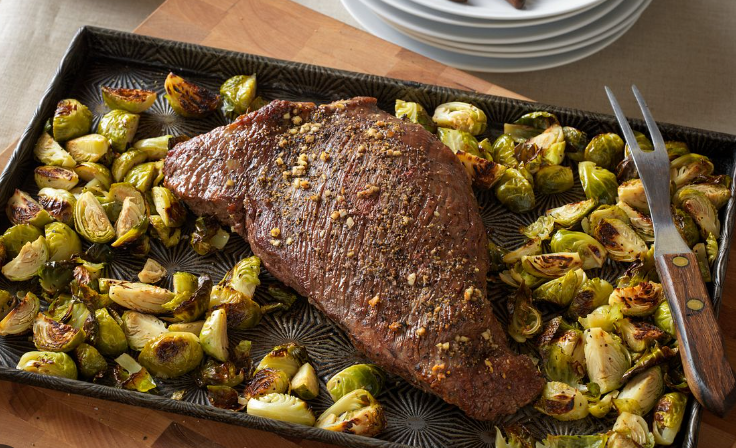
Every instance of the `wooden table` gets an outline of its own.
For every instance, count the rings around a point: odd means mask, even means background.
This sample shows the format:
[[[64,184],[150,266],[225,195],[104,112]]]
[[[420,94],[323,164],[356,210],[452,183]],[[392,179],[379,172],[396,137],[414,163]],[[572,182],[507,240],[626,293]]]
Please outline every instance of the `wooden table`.
[[[168,0],[136,29],[138,33],[245,52],[422,82],[504,96],[524,98],[518,94],[425,58],[287,0]],[[126,447],[148,446],[158,448],[178,447],[329,448],[329,444],[284,438],[270,433],[54,391],[0,381],[0,443],[15,447]],[[700,434],[700,448],[719,448],[736,447],[736,413],[724,420],[705,412]],[[736,361],[736,326],[729,325],[736,317],[736,263],[729,267],[720,319],[730,360]],[[0,153],[0,167],[7,163],[10,150]]]

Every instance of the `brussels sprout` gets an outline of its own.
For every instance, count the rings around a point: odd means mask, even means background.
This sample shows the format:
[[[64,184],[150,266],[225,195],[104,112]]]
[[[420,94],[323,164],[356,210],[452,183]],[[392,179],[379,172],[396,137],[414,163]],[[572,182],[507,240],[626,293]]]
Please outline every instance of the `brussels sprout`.
[[[584,317],[591,313],[597,308],[608,303],[608,299],[613,290],[613,286],[605,280],[598,278],[591,278],[583,281],[573,298],[568,309],[567,314],[573,317]]]
[[[78,368],[78,370],[83,378],[90,379],[105,371],[107,368],[107,362],[97,349],[91,345],[84,343],[82,343],[74,349],[74,355]]]
[[[93,263],[81,260],[82,264],[75,267],[73,272],[74,278],[78,285],[87,287],[87,289],[93,287],[97,288],[98,283],[100,278],[104,276],[105,272],[105,263]],[[107,302],[103,307],[113,303],[108,298]],[[76,260],[79,262],[80,258]]]
[[[535,111],[523,115],[514,122],[516,124],[527,126],[537,129],[544,130],[555,125],[559,125],[559,120],[554,114],[544,111]]]
[[[651,217],[633,208],[626,203],[619,201],[616,206],[625,212],[629,219],[629,222],[631,226],[642,239],[644,242],[654,242],[654,232],[653,223]]]
[[[102,98],[106,105],[111,109],[121,109],[133,113],[138,114],[143,112],[152,106],[157,96],[156,92],[142,89],[116,88],[102,85],[101,90]]]
[[[68,354],[59,352],[31,351],[22,355],[16,367],[17,369],[39,374],[66,378],[76,380],[78,375],[77,368],[73,360]]]
[[[690,153],[688,146],[685,142],[673,141],[665,141],[665,147],[667,151],[669,160],[671,161],[679,157]]]
[[[662,300],[655,309],[653,317],[654,318],[654,322],[660,329],[664,331],[672,337],[676,337],[676,330],[670,308],[667,300]]]
[[[544,283],[545,279],[529,274],[522,266],[522,262],[516,262],[511,268],[500,273],[499,277],[501,281],[514,288],[519,288],[522,283],[531,288],[535,288]]]
[[[166,157],[168,150],[172,147],[175,140],[172,135],[164,135],[164,136],[149,138],[136,141],[133,145],[134,149],[140,150],[147,154],[147,161],[153,161],[160,160]]]
[[[7,291],[0,289],[0,322],[12,309],[16,303],[16,296]]]
[[[565,155],[565,140],[562,128],[559,125],[555,124],[546,129],[544,132],[528,140],[527,144],[535,145],[540,150],[542,163],[549,165],[558,165],[562,163]]]
[[[133,311],[128,310],[123,313],[122,318],[122,328],[125,334],[126,339],[130,348],[138,351],[142,350],[149,341],[154,339],[167,331],[165,323],[154,316]]]
[[[510,136],[506,134],[503,134],[497,138],[492,145],[490,152],[493,160],[496,162],[508,167],[517,168],[519,164],[518,160],[515,157],[515,148],[516,144]]]
[[[577,252],[559,252],[555,253],[522,256],[522,267],[528,273],[536,277],[551,279],[561,277],[569,271],[583,267],[583,262],[580,256]]]
[[[189,322],[181,322],[173,323],[169,325],[168,330],[172,332],[187,332],[191,333],[195,335],[199,335],[204,324],[204,319],[199,321]]]
[[[540,397],[534,405],[535,409],[560,421],[569,421],[582,419],[588,416],[588,402],[584,395],[577,389],[561,382],[547,382]]]
[[[67,151],[77,163],[88,162],[94,163],[106,159],[110,150],[110,141],[105,135],[95,134],[88,134],[68,141],[65,146]]]
[[[209,385],[235,387],[244,381],[246,373],[243,369],[239,368],[232,362],[228,361],[221,363],[215,360],[209,359],[196,371],[194,375],[196,383],[200,388]]]
[[[256,372],[265,368],[284,371],[290,380],[294,376],[300,367],[309,359],[305,348],[295,343],[289,343],[275,347],[269,354],[264,357],[255,369]]]
[[[685,186],[684,188],[698,191],[704,195],[710,200],[714,207],[718,210],[724,206],[732,196],[730,187],[714,183],[699,183]]]
[[[547,211],[545,215],[552,218],[555,223],[565,228],[570,228],[576,225],[589,213],[595,208],[597,202],[593,199],[589,199],[583,201],[567,204]]]
[[[628,216],[625,212],[615,205],[602,205],[597,208],[588,216],[581,221],[581,226],[586,233],[593,235],[596,227],[601,220],[605,218],[618,219],[626,224],[630,223]]]
[[[82,162],[76,166],[75,171],[79,178],[88,182],[88,186],[91,184],[100,186],[104,190],[109,190],[112,183],[112,175],[109,169],[105,166],[97,163],[89,162]]]
[[[48,133],[45,132],[41,134],[34,147],[34,154],[35,158],[45,165],[55,166],[59,166],[67,168],[73,168],[76,163],[72,156],[59,145]]]
[[[649,432],[647,423],[641,416],[627,412],[622,412],[614,423],[613,430],[609,437],[607,448],[654,448],[654,440],[653,435]]]
[[[269,285],[267,291],[268,295],[277,302],[282,305],[288,310],[295,302],[297,300],[297,296],[292,292],[283,288],[273,285]]]
[[[215,309],[210,314],[205,321],[199,337],[202,348],[206,354],[222,362],[228,361],[228,346],[227,323],[226,315],[224,309]]]
[[[166,98],[174,111],[181,116],[188,118],[201,118],[215,111],[219,107],[221,96],[201,86],[196,85],[170,72],[165,81]]]
[[[582,435],[552,435],[548,434],[546,438],[536,446],[539,448],[605,448],[611,445],[607,445],[608,438],[608,434]]]
[[[207,385],[207,397],[210,404],[215,407],[237,412],[245,409],[246,404],[246,400],[240,398],[238,392],[230,386],[224,385]]]
[[[15,257],[19,254],[22,247],[26,245],[26,243],[35,241],[38,237],[42,236],[41,230],[37,227],[29,224],[19,224],[9,227],[3,234],[1,239],[6,251],[6,255],[9,257]]]
[[[678,356],[679,352],[677,344],[674,344],[674,348],[665,345],[661,346],[655,345],[648,351],[639,355],[634,365],[624,373],[623,377],[624,381],[628,381],[631,378],[651,368],[665,363]]]
[[[185,374],[194,369],[201,363],[203,356],[203,351],[198,339],[195,335],[185,332],[167,332],[149,341],[140,352],[138,362],[155,376],[163,378],[174,378]]]
[[[718,244],[717,240],[714,235],[710,233],[707,238],[705,244],[707,256],[708,263],[712,266],[718,255]]]
[[[49,254],[48,248],[44,237],[40,236],[34,241],[26,243],[20,250],[17,256],[3,266],[1,270],[4,276],[12,281],[23,281],[28,280],[37,275],[40,270],[48,260]]]
[[[65,190],[50,188],[43,188],[39,191],[38,198],[38,202],[51,217],[57,221],[67,224],[73,224],[73,214],[76,203],[76,199],[73,194]]]
[[[551,165],[540,168],[535,175],[534,182],[538,192],[542,194],[556,194],[564,192],[572,188],[574,184],[572,168],[558,165]]]
[[[112,225],[100,203],[94,195],[89,192],[84,192],[78,199],[75,206],[75,211],[74,215],[76,228],[80,235],[91,242],[98,243],[103,243],[111,241],[115,236],[115,230]]]
[[[600,134],[591,139],[584,151],[584,160],[593,162],[598,166],[605,169],[612,169],[624,158],[624,142],[616,133],[607,133],[605,134]]]
[[[110,299],[119,305],[132,310],[144,313],[161,314],[167,311],[162,305],[174,298],[174,293],[166,289],[159,287],[142,283],[138,283],[109,279],[101,279],[109,284],[109,288],[108,292]]]
[[[503,256],[503,261],[507,264],[513,264],[521,260],[524,256],[541,254],[542,250],[542,242],[541,238],[532,238],[526,242],[518,248],[514,250],[509,252]]]
[[[463,131],[442,127],[437,128],[437,134],[440,141],[452,150],[452,152],[457,154],[460,151],[481,157],[478,145],[478,142],[472,134]]]
[[[315,425],[316,427],[332,431],[366,436],[371,437],[380,433],[386,427],[386,420],[382,406],[378,403],[368,391],[361,389],[356,389],[342,397],[321,414]]]
[[[95,318],[98,324],[98,332],[97,339],[94,346],[104,355],[111,356],[117,356],[126,351],[128,348],[127,340],[124,332],[121,327],[105,308],[95,310]]]
[[[585,317],[578,318],[579,323],[586,329],[595,328],[599,328],[608,331],[612,331],[615,327],[616,322],[623,318],[623,314],[620,306],[602,305],[595,309]]]
[[[700,238],[700,230],[691,216],[681,209],[673,206],[672,211],[673,220],[678,231],[688,246],[692,246],[698,242]]]
[[[618,261],[631,262],[642,257],[647,250],[646,244],[632,228],[622,221],[617,219],[603,218],[597,225],[594,230],[594,236],[603,246],[608,252],[608,254],[613,260]]]
[[[290,386],[289,376],[284,371],[270,368],[265,368],[256,371],[251,379],[249,380],[244,389],[244,397],[248,400],[261,397],[273,393],[283,393],[287,392]]]
[[[503,131],[504,135],[508,135],[515,143],[522,143],[538,135],[544,131],[544,129],[540,129],[530,126],[521,124],[511,123],[504,123]]]
[[[249,400],[247,406],[247,413],[254,416],[309,426],[313,426],[315,422],[315,417],[308,405],[301,399],[290,395],[279,393],[272,393],[267,395]]]
[[[616,176],[611,172],[606,169],[596,166],[594,162],[585,161],[579,163],[578,170],[581,184],[588,199],[594,199],[600,204],[616,204],[616,199],[618,186]]]
[[[209,305],[210,309],[223,308],[226,312],[228,327],[235,329],[244,329],[251,328],[258,324],[261,318],[263,313],[260,306],[255,302],[244,294],[236,290],[229,286],[222,285],[218,285],[212,288]]]
[[[248,76],[244,75],[238,75],[230,78],[224,82],[220,88],[220,92],[223,102],[223,111],[226,116],[234,118],[247,112],[251,103],[255,97],[256,93],[256,74]]]
[[[566,145],[566,153],[569,158],[574,161],[579,162],[584,160],[584,156],[585,150],[588,144],[588,138],[585,132],[584,132],[572,127],[566,126],[562,128],[562,129]]]
[[[554,220],[550,217],[544,215],[541,216],[534,222],[525,227],[520,227],[520,233],[531,239],[536,238],[543,240],[547,240],[554,229]]]
[[[624,318],[616,322],[615,326],[617,331],[629,348],[635,352],[642,352],[655,342],[669,339],[669,335],[656,326],[646,322],[634,321]]]
[[[691,216],[700,229],[701,236],[705,239],[712,233],[717,239],[720,235],[720,223],[716,209],[707,197],[699,191],[691,188],[686,187],[678,190],[674,197],[674,201],[675,205],[682,208],[687,214]]]
[[[72,170],[67,168],[56,166],[41,166],[34,169],[34,179],[39,189],[47,187],[68,190],[72,189],[78,183],[78,175]]]
[[[499,181],[507,168],[504,166],[478,156],[465,152],[457,152],[456,156],[463,165],[466,171],[470,177],[475,187],[483,189],[489,189]]]
[[[220,284],[227,284],[234,289],[244,294],[249,298],[253,297],[256,288],[260,283],[259,277],[261,266],[260,258],[256,256],[252,256],[243,259],[236,264],[225,276]]]
[[[316,398],[319,393],[319,382],[315,371],[311,364],[305,362],[299,369],[292,379],[290,388],[292,393],[304,400],[310,400]]]
[[[14,193],[8,200],[6,208],[6,213],[12,224],[30,224],[38,227],[42,227],[53,220],[46,211],[29,194],[17,189]]]
[[[362,389],[367,391],[373,395],[377,395],[381,393],[385,381],[385,377],[383,373],[377,366],[370,364],[358,364],[347,367],[330,378],[326,385],[328,391],[335,402],[354,390]]]
[[[229,240],[230,234],[221,228],[219,224],[215,218],[207,216],[201,216],[196,219],[195,224],[195,230],[192,234],[190,243],[194,251],[200,255],[207,255],[223,249]]]
[[[657,444],[667,446],[672,445],[684,419],[687,396],[678,392],[671,392],[662,396],[658,401],[654,409],[653,424],[653,433],[654,439]]]
[[[151,284],[156,283],[166,276],[167,271],[161,264],[154,260],[150,258],[148,258],[142,270],[138,274],[139,280],[143,283]]]
[[[542,165],[543,161],[542,149],[530,140],[519,144],[514,149],[514,158],[519,161],[519,170],[522,166],[531,176],[539,170]],[[532,178],[528,180],[532,183]]]
[[[516,292],[513,298],[509,298],[507,304],[510,318],[509,321],[508,331],[510,336],[519,343],[523,343],[529,338],[539,333],[542,329],[542,318],[541,314],[532,304],[532,293],[523,281]]]
[[[116,386],[130,390],[136,390],[145,393],[157,387],[153,379],[147,370],[140,365],[136,360],[126,353],[123,353],[115,359],[117,365],[114,371],[116,378]]]
[[[649,206],[641,179],[633,179],[623,182],[618,188],[619,204],[622,202],[627,204],[637,210],[641,212],[649,213]]]
[[[46,242],[49,254],[48,261],[62,261],[71,259],[74,255],[82,253],[82,249],[81,242],[77,234],[70,227],[63,223],[59,222],[54,222],[46,225],[44,229]]]
[[[129,144],[133,141],[135,134],[137,130],[140,117],[138,114],[132,113],[119,109],[113,109],[101,118],[98,126],[97,133],[102,135],[108,139],[113,150],[117,152],[124,152]],[[116,178],[117,181],[121,180]]]
[[[132,149],[120,155],[112,162],[111,173],[115,182],[122,182],[126,175],[133,167],[146,161],[147,157],[146,152],[140,149]]]
[[[697,261],[701,276],[704,282],[708,283],[712,281],[712,277],[707,257],[705,246],[703,243],[697,243],[692,249]]]
[[[67,261],[65,262],[47,262],[40,270],[38,274],[39,278],[39,283],[44,292],[53,295],[67,289],[73,280],[73,273],[74,261]]]
[[[671,180],[678,189],[692,182],[700,176],[706,176],[712,174],[714,166],[708,157],[698,154],[689,153],[675,159],[670,162],[670,174]]]
[[[146,162],[148,163],[143,163],[134,167],[128,171],[124,178],[124,182],[129,183],[137,189],[142,192],[148,191],[153,185],[158,173],[158,166],[157,162]]]
[[[546,377],[551,381],[558,381],[574,387],[578,387],[586,373],[583,333],[565,323],[558,317],[549,322],[539,339],[541,343],[539,349],[542,360],[541,368]]]
[[[533,295],[534,300],[541,300],[561,306],[568,306],[586,277],[583,269],[569,270],[565,275],[556,279],[546,282],[534,290]]]
[[[66,141],[89,133],[92,123],[93,115],[86,106],[74,99],[64,99],[57,104],[53,119],[53,136],[56,141]]]
[[[144,235],[149,223],[145,208],[142,210],[132,197],[126,197],[123,203],[120,214],[115,224],[115,231],[118,238],[110,245],[113,247],[119,247],[128,244]]]
[[[588,269],[601,268],[606,259],[608,253],[603,246],[586,233],[561,229],[556,232],[552,238],[550,244],[551,250],[555,252],[577,252],[582,260],[582,269]]]
[[[182,272],[178,272],[173,275],[174,292],[174,296],[172,300],[162,305],[164,309],[172,312],[173,321],[190,322],[196,320],[205,312],[210,305],[211,298],[210,293],[212,289],[212,282],[208,276],[204,275],[197,277],[187,273]],[[234,318],[238,318],[237,313],[239,309],[236,303],[231,307],[226,306],[222,309],[229,311],[233,311]],[[183,285],[182,279],[189,280],[186,286]]]
[[[508,440],[504,438],[498,427],[495,427],[496,431],[495,446],[497,448],[533,448],[535,442],[529,431],[523,425],[508,425],[503,428],[507,434]]]
[[[521,171],[509,167],[495,186],[495,195],[500,202],[512,211],[516,213],[521,213],[531,210],[535,205],[535,198],[532,184],[524,176]]]
[[[623,388],[617,398],[613,400],[615,406],[620,413],[627,412],[642,416],[647,414],[655,405],[659,397],[664,391],[664,384],[662,372],[660,366],[655,366],[633,377]]]
[[[479,135],[485,131],[487,124],[487,119],[486,115],[482,110],[471,104],[457,101],[455,102],[450,102],[439,105],[435,110],[432,119],[439,127],[455,129],[475,135]]]
[[[166,226],[171,227],[178,227],[182,226],[186,218],[186,210],[181,202],[174,195],[170,190],[164,187],[153,187],[152,189],[153,201],[156,211],[163,221]]]
[[[74,349],[85,340],[86,335],[84,331],[80,329],[76,329],[70,325],[58,322],[50,318],[43,313],[38,313],[34,319],[33,328],[33,341],[37,349],[45,351],[60,352],[68,352]]]
[[[163,245],[168,248],[175,247],[179,243],[181,236],[181,229],[177,228],[173,229],[165,225],[162,218],[157,215],[149,215],[149,221],[151,225],[151,234],[157,239],[162,242]]]
[[[413,123],[419,124],[424,127],[428,131],[434,133],[436,129],[436,126],[432,119],[423,107],[419,103],[413,102],[407,102],[396,98],[395,107],[395,115],[399,118],[404,118]]]
[[[610,412],[613,407],[613,399],[618,396],[619,391],[615,390],[610,392],[603,397],[598,400],[593,400],[589,399],[588,408],[590,414],[594,417],[599,418],[603,418]]]
[[[0,336],[17,335],[22,334],[31,329],[34,323],[34,319],[40,308],[40,302],[37,296],[31,292],[27,292],[23,298],[0,320]]]
[[[621,386],[623,381],[623,374],[631,365],[630,355],[619,339],[601,328],[588,328],[584,333],[585,345],[584,349],[587,372],[591,381],[597,383],[602,394],[609,392]]]
[[[663,299],[663,294],[661,285],[650,281],[646,281],[633,286],[624,287],[615,289],[609,298],[609,305],[621,305],[623,314],[627,316],[645,316],[653,314],[659,304]]]

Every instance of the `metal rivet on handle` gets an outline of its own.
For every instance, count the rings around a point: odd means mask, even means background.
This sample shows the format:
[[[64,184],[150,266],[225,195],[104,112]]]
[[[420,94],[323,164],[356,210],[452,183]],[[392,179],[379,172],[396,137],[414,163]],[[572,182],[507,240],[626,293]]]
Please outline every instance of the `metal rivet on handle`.
[[[673,263],[674,264],[679,267],[684,267],[688,265],[690,261],[686,258],[682,256],[677,256],[672,259]]]
[[[704,302],[699,299],[689,299],[686,303],[687,308],[688,308],[693,311],[701,311],[704,307],[705,306]]]

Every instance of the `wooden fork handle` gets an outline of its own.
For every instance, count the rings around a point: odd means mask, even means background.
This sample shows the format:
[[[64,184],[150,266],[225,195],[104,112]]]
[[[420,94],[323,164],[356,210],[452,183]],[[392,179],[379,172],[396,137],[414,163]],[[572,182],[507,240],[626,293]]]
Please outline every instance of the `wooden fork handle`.
[[[736,401],[736,378],[725,354],[723,339],[714,313],[711,301],[701,276],[696,257],[692,252],[682,254],[668,254],[657,256],[656,262],[662,285],[669,304],[678,335],[679,348],[685,373],[689,387],[696,399],[707,409],[720,416],[724,416],[732,407]]]

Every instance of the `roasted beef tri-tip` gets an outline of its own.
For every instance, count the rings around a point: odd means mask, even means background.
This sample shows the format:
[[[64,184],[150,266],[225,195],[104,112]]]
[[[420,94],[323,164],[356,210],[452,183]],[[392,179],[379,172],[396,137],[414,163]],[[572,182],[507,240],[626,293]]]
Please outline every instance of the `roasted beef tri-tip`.
[[[537,397],[545,382],[530,358],[513,353],[486,297],[486,276],[489,264],[485,231],[468,175],[453,153],[434,136],[420,126],[399,119],[379,109],[374,98],[361,97],[324,105],[276,101],[225,126],[177,145],[168,154],[164,164],[165,182],[197,215],[212,215],[247,239],[253,251],[273,275],[305,297],[349,334],[356,347],[381,367],[461,408],[467,415],[486,421],[515,411]]]

